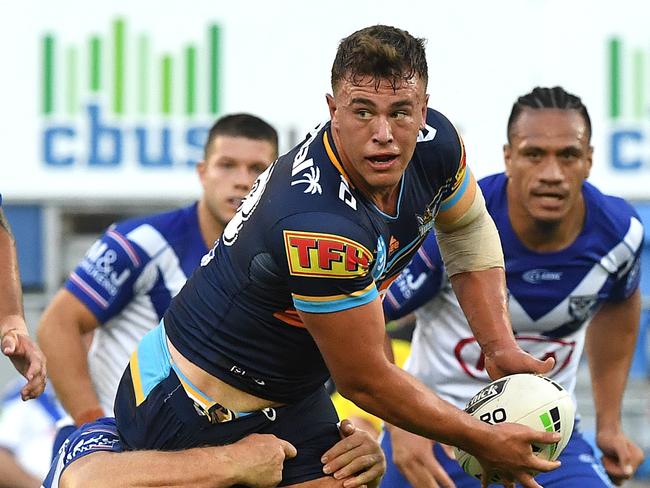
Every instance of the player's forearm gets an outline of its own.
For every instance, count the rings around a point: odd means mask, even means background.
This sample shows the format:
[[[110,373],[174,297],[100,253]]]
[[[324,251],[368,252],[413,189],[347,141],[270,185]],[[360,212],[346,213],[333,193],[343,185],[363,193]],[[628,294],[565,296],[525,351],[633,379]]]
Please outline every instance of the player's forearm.
[[[337,381],[340,392],[360,407],[392,424],[409,431],[441,442],[458,446],[471,453],[477,452],[488,430],[486,424],[475,419],[459,409],[438,397],[418,380],[394,365],[390,365],[370,377],[363,378],[364,382],[356,385],[350,385]]]
[[[492,351],[512,347],[517,347],[511,327],[507,306],[507,297],[505,283],[505,275],[502,268],[493,268],[488,270],[460,273],[450,278],[452,286],[473,333],[485,354],[489,355]]]
[[[239,481],[235,476],[233,467],[237,461],[222,454],[224,448],[201,448],[173,452],[151,451],[133,451],[118,453],[111,452],[91,454],[72,463],[63,474],[58,488],[85,488],[89,486],[96,488],[113,488],[117,486],[125,488],[160,487],[180,488],[190,486],[198,488],[224,488],[232,486]]]
[[[40,480],[25,471],[16,461],[15,457],[8,451],[0,447],[0,488],[38,488],[40,485]]]
[[[615,304],[606,304],[596,315],[587,329],[586,350],[588,357],[591,376],[593,397],[596,414],[597,429],[620,428],[621,414],[621,406],[631,362],[636,343],[641,302],[639,291],[623,302]]]
[[[86,413],[96,411],[91,417],[99,417],[100,404],[92,383],[87,362],[87,353],[80,330],[74,326],[67,326],[65,321],[69,319],[51,311],[46,311],[38,328],[38,339],[41,347],[47,359],[49,376],[62,405],[78,424],[93,420],[87,417]]]
[[[0,228],[0,281],[2,293],[0,293],[0,318],[14,316],[23,317],[22,295],[14,241],[8,229]],[[6,333],[10,328],[18,328],[27,333],[24,322],[20,322],[24,325],[16,325],[14,320],[3,320],[0,324],[0,337]]]

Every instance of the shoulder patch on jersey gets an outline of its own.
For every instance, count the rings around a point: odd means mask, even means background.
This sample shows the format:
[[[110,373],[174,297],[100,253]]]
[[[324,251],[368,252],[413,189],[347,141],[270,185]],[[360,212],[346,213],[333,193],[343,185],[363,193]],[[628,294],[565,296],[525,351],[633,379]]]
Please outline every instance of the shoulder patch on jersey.
[[[330,234],[284,230],[284,236],[285,248],[290,274],[296,276],[308,276],[330,278],[351,278],[368,274],[369,264],[372,259],[372,254],[366,247],[355,241],[341,236]]]

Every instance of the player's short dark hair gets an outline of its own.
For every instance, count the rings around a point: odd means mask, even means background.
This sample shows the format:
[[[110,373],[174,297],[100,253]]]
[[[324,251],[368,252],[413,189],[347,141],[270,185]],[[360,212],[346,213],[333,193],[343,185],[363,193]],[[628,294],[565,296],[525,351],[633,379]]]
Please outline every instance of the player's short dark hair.
[[[377,88],[382,80],[388,80],[395,90],[404,81],[413,78],[416,74],[424,83],[425,89],[428,79],[428,70],[425,52],[425,39],[415,38],[406,31],[394,27],[383,25],[375,25],[359,30],[340,41],[331,72],[331,82],[333,91],[341,81],[346,80],[356,84],[364,77],[369,76],[373,79]]]
[[[272,144],[277,155],[278,149],[278,136],[277,132],[270,124],[258,117],[247,113],[237,113],[224,116],[218,119],[210,129],[207,140],[204,147],[205,156],[207,157],[207,152],[214,139],[218,136],[244,137],[249,139],[267,141]]]
[[[586,107],[579,97],[566,91],[561,86],[556,86],[551,88],[545,87],[536,87],[529,93],[520,97],[513,105],[510,116],[508,120],[507,131],[508,143],[511,139],[512,129],[517,120],[524,109],[549,109],[576,110],[583,116],[587,130],[588,141],[590,141],[592,131],[590,118]]]

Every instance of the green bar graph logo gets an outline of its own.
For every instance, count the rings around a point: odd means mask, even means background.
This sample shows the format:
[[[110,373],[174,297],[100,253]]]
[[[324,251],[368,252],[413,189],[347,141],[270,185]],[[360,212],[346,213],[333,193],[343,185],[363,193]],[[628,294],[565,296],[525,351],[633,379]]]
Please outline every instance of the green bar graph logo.
[[[85,110],[85,105],[90,98],[102,98],[106,109],[116,116],[182,116],[191,117],[203,115],[214,116],[219,113],[221,105],[221,48],[221,28],[216,24],[207,25],[204,43],[189,43],[179,46],[178,52],[158,52],[148,34],[131,31],[124,18],[116,18],[111,24],[104,35],[96,33],[90,36],[86,45],[63,45],[52,32],[44,36],[41,41],[42,59],[42,114],[47,116],[64,114],[68,116],[75,116]]]
[[[607,41],[608,61],[608,93],[609,97],[608,112],[610,119],[617,121],[624,119],[630,121],[640,121],[649,117],[650,113],[648,109],[646,92],[647,88],[647,65],[648,53],[643,49],[625,46],[619,37],[612,37]]]

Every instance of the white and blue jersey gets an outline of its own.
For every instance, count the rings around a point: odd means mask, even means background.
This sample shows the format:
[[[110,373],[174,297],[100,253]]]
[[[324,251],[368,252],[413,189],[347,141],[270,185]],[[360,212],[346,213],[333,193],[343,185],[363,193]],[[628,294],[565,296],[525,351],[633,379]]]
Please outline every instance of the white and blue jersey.
[[[506,192],[507,179],[504,174],[496,174],[479,181],[488,209],[499,231],[504,252],[508,305],[515,336],[521,348],[541,359],[554,356],[557,365],[549,375],[573,394],[578,366],[583,350],[587,324],[603,303],[623,301],[637,290],[639,283],[640,256],[643,243],[643,227],[634,209],[624,200],[603,194],[591,184],[585,182],[582,189],[586,212],[582,231],[571,245],[558,252],[539,253],[526,248],[517,237],[509,221]],[[395,319],[414,311],[417,319],[410,356],[404,368],[429,386],[443,398],[463,409],[475,392],[490,382],[484,366],[484,358],[460,307],[446,275],[435,238],[429,235],[409,265],[391,286],[384,301],[384,310],[388,320]],[[564,464],[557,474],[566,477],[570,472],[583,481],[572,484],[565,478],[557,486],[607,486],[590,449],[576,432],[576,439],[559,458]],[[407,487],[395,473],[395,466],[390,466],[383,486]],[[589,459],[589,469],[595,484],[584,484],[580,469],[574,463],[582,463]],[[478,486],[471,483],[465,485],[455,478],[456,486]],[[388,450],[390,441],[387,437],[383,444]],[[550,478],[544,485],[552,486]]]
[[[92,246],[67,280],[65,287],[91,311],[101,325],[95,334],[88,358],[90,374],[102,407],[106,413],[112,413],[114,399],[119,381],[133,351],[142,337],[159,322],[174,296],[178,293],[207,250],[198,225],[197,203],[187,207],[164,213],[131,219],[113,225]]]
[[[58,451],[52,462],[49,472],[45,478],[42,487],[47,488],[58,488],[61,476],[70,464],[87,455],[98,452],[121,452],[122,449],[114,417],[105,417],[83,425],[69,436]]]
[[[26,381],[21,378],[9,385],[3,393],[0,408],[0,449],[5,449],[12,453],[16,462],[27,472],[40,479],[44,477],[50,466],[52,446],[56,431],[55,423],[63,417],[64,413],[52,389],[48,386],[40,396],[27,402],[22,401],[20,393]]]

